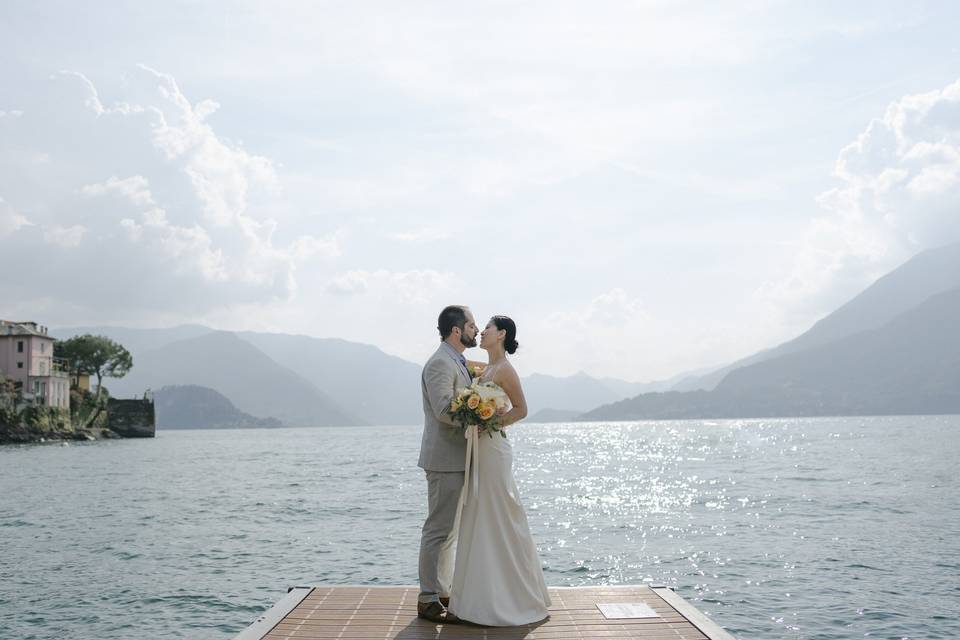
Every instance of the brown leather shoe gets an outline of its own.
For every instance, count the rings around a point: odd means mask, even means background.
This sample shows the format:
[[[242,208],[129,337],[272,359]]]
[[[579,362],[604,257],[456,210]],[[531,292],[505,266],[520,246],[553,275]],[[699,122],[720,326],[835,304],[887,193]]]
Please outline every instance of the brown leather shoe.
[[[440,602],[434,601],[433,602],[423,603],[418,602],[418,617],[439,624],[456,624],[460,622],[458,618],[447,610]]]
[[[446,608],[449,608],[450,597],[440,597],[439,599],[441,604]]]

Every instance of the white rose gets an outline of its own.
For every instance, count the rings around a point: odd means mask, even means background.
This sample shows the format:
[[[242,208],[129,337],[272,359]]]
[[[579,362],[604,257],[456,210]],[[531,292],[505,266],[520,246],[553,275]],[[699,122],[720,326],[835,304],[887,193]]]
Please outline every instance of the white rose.
[[[481,399],[485,401],[488,400],[506,399],[506,395],[502,388],[492,383],[485,383],[477,388],[476,392],[480,395]]]

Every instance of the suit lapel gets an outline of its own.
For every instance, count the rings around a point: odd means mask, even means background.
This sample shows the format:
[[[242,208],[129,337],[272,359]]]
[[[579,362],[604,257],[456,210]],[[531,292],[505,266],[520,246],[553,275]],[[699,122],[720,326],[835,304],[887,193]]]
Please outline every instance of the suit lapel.
[[[457,370],[459,379],[466,385],[470,385],[471,381],[469,374],[456,356],[449,349],[444,346],[441,346],[441,351],[445,353],[448,358],[452,361]]]

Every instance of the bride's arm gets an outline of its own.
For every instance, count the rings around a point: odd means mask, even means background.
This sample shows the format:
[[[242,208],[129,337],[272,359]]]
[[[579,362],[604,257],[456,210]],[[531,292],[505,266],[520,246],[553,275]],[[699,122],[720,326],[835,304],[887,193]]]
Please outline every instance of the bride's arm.
[[[503,427],[523,419],[527,414],[527,406],[518,374],[510,365],[501,368],[497,373],[494,381],[504,390],[509,398],[512,405],[512,409],[501,417],[499,420]]]

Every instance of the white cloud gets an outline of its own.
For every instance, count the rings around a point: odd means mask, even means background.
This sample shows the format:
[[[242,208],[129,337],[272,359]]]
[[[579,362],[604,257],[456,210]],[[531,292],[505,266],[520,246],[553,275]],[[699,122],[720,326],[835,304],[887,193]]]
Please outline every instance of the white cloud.
[[[156,205],[150,192],[147,179],[142,176],[136,175],[123,180],[111,175],[105,183],[85,185],[81,190],[84,195],[95,196],[116,193],[129,199],[132,204],[140,206],[149,206]]]
[[[451,239],[451,233],[442,229],[432,228],[417,229],[419,230],[392,233],[389,237],[394,240],[412,243],[425,243]]]
[[[620,2],[591,6],[563,1],[436,9],[426,4],[291,3],[281,10],[246,2],[223,30],[223,7],[196,5],[186,23],[176,8],[158,4],[149,13],[150,31],[122,28],[145,21],[143,9],[125,6],[11,10],[12,23],[44,27],[6,31],[12,54],[0,60],[6,79],[0,107],[0,191],[18,210],[0,213],[0,268],[14,267],[43,251],[32,291],[15,282],[0,283],[0,300],[33,300],[53,321],[168,322],[202,320],[228,328],[240,323],[363,340],[419,360],[436,346],[435,315],[445,302],[471,302],[479,315],[504,310],[521,322],[521,360],[537,371],[615,373],[641,379],[721,361],[735,343],[743,356],[783,330],[742,299],[762,281],[786,272],[783,238],[798,239],[810,218],[810,197],[829,188],[822,160],[840,149],[905,86],[942,87],[954,44],[942,26],[956,22],[956,10],[855,9],[746,1],[707,7],[665,2]],[[839,192],[814,226],[793,277],[780,283],[781,307],[815,295],[819,310],[890,263],[897,247],[923,247],[924,225],[903,222],[893,191],[912,202],[951,200],[955,146],[930,133],[901,154],[892,121],[878,125],[849,157]],[[864,171],[873,177],[885,211],[843,215],[875,197],[850,188]],[[43,243],[45,228],[87,228],[79,245],[68,249]],[[115,70],[146,51],[177,77],[147,68]],[[81,71],[41,77],[35,69],[56,70],[68,59]],[[456,269],[462,282],[421,276]],[[877,148],[883,172],[869,164]]]
[[[635,351],[641,343],[653,338],[654,320],[640,301],[621,288],[615,287],[594,297],[583,305],[570,309],[558,310],[540,317],[514,319],[518,324],[518,340],[521,345],[520,356],[543,364],[545,369],[571,374],[578,370],[599,371],[636,380],[636,365],[624,357],[625,353]],[[577,363],[574,369],[564,369],[564,363]],[[653,363],[647,362],[645,369],[656,370]]]
[[[305,235],[298,238],[293,242],[290,248],[292,255],[301,260],[311,257],[317,256],[325,258],[335,258],[342,255],[342,250],[340,242],[336,234],[321,238]]]
[[[68,70],[62,70],[59,75],[77,78],[82,85],[85,91],[84,105],[97,116],[102,116],[105,112],[105,108],[93,83],[83,74],[79,72]],[[56,81],[56,75],[50,78]]]
[[[181,162],[185,172],[189,177],[196,195],[204,204],[204,213],[208,222],[218,225],[229,225],[243,216],[247,207],[248,192],[253,188],[274,189],[277,184],[277,177],[272,162],[267,158],[250,154],[241,148],[228,144],[217,136],[205,120],[221,106],[213,100],[203,100],[195,108],[181,92],[174,78],[140,64],[141,69],[151,75],[161,107],[156,109],[157,117],[153,127],[153,140],[156,147],[164,153],[167,160]]]
[[[835,171],[841,185],[822,194],[817,201],[827,213],[812,222],[798,247],[791,272],[785,279],[762,288],[761,295],[787,311],[813,316],[828,311],[916,252],[960,239],[960,80],[938,91],[906,96],[890,105],[882,117],[874,119],[860,135],[840,152]]]
[[[456,280],[454,274],[427,269],[397,272],[382,269],[373,271],[357,270],[348,272],[333,279],[327,284],[327,291],[341,295],[350,295],[371,294],[381,301],[389,301],[407,304],[416,304],[425,303],[443,293],[451,293]]]
[[[369,276],[366,272],[352,271],[339,276],[330,281],[327,287],[328,291],[335,294],[346,295],[358,294],[365,292],[369,289]]]
[[[123,101],[105,101],[92,81],[80,72],[63,72],[53,76],[15,126],[3,129],[10,149],[0,153],[0,172],[7,175],[0,187],[18,190],[17,200],[30,202],[30,210],[38,212],[34,220],[0,208],[0,230],[7,235],[33,222],[43,232],[24,236],[23,241],[0,252],[0,266],[12,266],[42,243],[70,253],[47,253],[46,269],[57,273],[45,287],[65,302],[99,306],[107,314],[106,302],[86,295],[82,284],[99,279],[110,280],[128,301],[124,306],[196,312],[227,303],[269,302],[298,295],[297,268],[307,260],[334,258],[343,252],[337,236],[291,234],[266,211],[282,210],[282,191],[272,162],[224,139],[207,121],[219,105],[210,99],[192,105],[171,76],[140,66],[123,84]],[[23,163],[22,158],[44,157],[43,163]]]
[[[26,217],[18,213],[11,207],[0,196],[0,239],[13,234],[23,227],[31,226],[32,224]]]
[[[637,299],[630,298],[622,288],[615,288],[594,298],[578,316],[574,318],[578,325],[585,329],[598,324],[602,326],[621,326],[643,320],[641,302]]]
[[[43,228],[43,236],[44,242],[64,248],[72,248],[80,245],[84,235],[88,230],[81,225],[74,225],[70,227],[65,227],[58,225]]]

